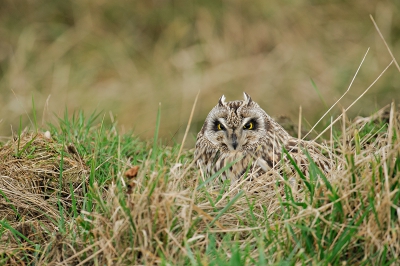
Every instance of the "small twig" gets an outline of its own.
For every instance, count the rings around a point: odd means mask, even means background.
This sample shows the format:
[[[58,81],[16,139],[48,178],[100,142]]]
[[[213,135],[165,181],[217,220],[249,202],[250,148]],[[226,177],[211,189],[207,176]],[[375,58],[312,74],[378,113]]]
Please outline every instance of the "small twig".
[[[343,107],[342,112],[342,135],[343,133],[342,140],[342,154],[345,155],[346,147],[346,111]]]
[[[368,91],[380,78],[386,71],[391,65],[394,61],[392,60],[389,64],[381,73],[373,82],[356,100],[345,109],[345,111],[348,111],[359,99],[365,95]],[[329,129],[341,118],[343,114],[342,114],[336,118],[332,123],[319,134],[314,140],[319,138],[320,137]]]
[[[389,47],[377,25],[372,15],[370,13],[370,17],[374,25],[386,47],[394,62],[399,72],[400,72],[400,68],[394,56]]]
[[[301,139],[301,134],[302,118],[302,106],[300,106],[299,109],[299,115],[298,130],[298,139]]]
[[[350,84],[348,88],[340,98],[327,110],[324,114],[314,125],[309,131],[303,138],[303,139],[309,135],[320,122],[336,105],[349,91],[360,69],[367,55],[370,48],[368,48],[355,74],[352,79]],[[314,140],[318,138],[321,134],[316,138]]]
[[[189,131],[195,108],[198,98],[198,97],[200,93],[200,89],[197,94],[193,105],[192,108],[189,119],[184,136],[182,142],[181,147],[180,147],[176,161],[176,163],[178,163],[185,141]]]
[[[388,137],[387,142],[389,146],[389,148],[392,143],[393,134],[394,126],[395,107],[395,105],[394,101],[392,101],[390,109],[390,113],[388,129]]]
[[[214,233],[237,232],[244,232],[256,230],[265,229],[265,227],[261,226],[257,226],[259,227],[252,227],[240,228],[236,228],[218,229],[211,229],[208,231]]]
[[[333,149],[333,129],[331,126],[330,133],[330,145],[332,151]],[[333,120],[333,118],[331,115],[330,124],[332,124]]]
[[[46,110],[48,113],[49,109],[49,102],[51,95],[49,94],[47,98],[43,109],[42,120],[42,127],[44,127],[45,123],[45,116]]]

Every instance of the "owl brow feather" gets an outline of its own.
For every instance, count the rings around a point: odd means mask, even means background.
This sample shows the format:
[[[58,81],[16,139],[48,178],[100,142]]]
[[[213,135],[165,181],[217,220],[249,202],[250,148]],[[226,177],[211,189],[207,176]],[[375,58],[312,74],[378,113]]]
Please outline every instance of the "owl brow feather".
[[[244,125],[249,122],[253,122],[258,124],[259,123],[257,118],[253,117],[244,117],[242,121],[243,121],[242,124],[243,125]]]
[[[247,105],[247,106],[251,104],[252,100],[250,96],[245,92],[243,92],[244,98],[243,105]]]
[[[219,103],[218,101],[219,106],[224,107],[222,106],[226,106],[225,98],[226,99],[224,95],[223,94],[219,100]]]

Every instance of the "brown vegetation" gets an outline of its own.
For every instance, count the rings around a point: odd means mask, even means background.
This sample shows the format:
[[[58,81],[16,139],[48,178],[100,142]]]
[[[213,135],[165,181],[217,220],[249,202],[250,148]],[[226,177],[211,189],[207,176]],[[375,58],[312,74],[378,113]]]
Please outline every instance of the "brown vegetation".
[[[9,158],[1,166],[2,210],[14,215],[6,216],[4,221],[14,229],[2,235],[0,250],[7,263],[21,263],[31,256],[39,263],[130,265],[135,264],[160,264],[163,260],[173,264],[197,263],[208,264],[215,260],[215,253],[206,253],[210,248],[218,250],[229,259],[233,256],[232,244],[237,245],[248,252],[243,261],[258,260],[261,252],[269,264],[286,258],[291,246],[307,255],[293,260],[299,262],[317,262],[323,260],[333,262],[346,261],[351,264],[363,262],[376,263],[393,259],[397,260],[400,253],[400,240],[397,233],[400,229],[399,200],[400,169],[399,152],[400,117],[393,104],[368,117],[360,117],[351,122],[346,122],[345,131],[333,139],[332,150],[340,160],[338,169],[316,179],[312,176],[298,191],[284,185],[288,177],[275,172],[252,180],[245,179],[236,185],[224,187],[206,184],[200,189],[199,185],[206,180],[197,169],[193,168],[192,155],[185,153],[186,159],[179,164],[175,164],[176,149],[167,148],[159,151],[157,161],[153,162],[149,159],[143,162],[134,178],[130,178],[130,192],[119,180],[121,176],[115,176],[105,191],[93,184],[94,203],[97,207],[91,211],[82,210],[78,217],[74,218],[67,211],[71,209],[68,199],[69,186],[59,182],[60,170],[54,162],[63,160],[63,181],[70,181],[76,192],[87,175],[87,170],[79,156],[69,155],[66,147],[44,138],[39,134],[24,134],[20,142],[20,147],[30,146],[19,153],[17,147],[18,138],[0,148],[2,158]],[[33,243],[40,244],[45,250],[28,252]],[[316,255],[307,258],[309,243]],[[37,182],[51,184],[53,193]],[[64,214],[57,205],[57,199],[65,206]],[[59,220],[64,220],[64,232],[60,227]]]

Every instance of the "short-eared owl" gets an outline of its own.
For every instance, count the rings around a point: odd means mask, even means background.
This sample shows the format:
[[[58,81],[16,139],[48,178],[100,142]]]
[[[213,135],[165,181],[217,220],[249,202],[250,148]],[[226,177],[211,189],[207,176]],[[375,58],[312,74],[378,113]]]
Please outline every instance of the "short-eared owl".
[[[198,133],[197,138],[195,154],[195,158],[198,158],[198,164],[207,175],[211,175],[236,161],[231,167],[222,173],[222,179],[228,178],[232,180],[238,180],[247,170],[261,174],[272,168],[276,169],[280,166],[281,161],[288,162],[287,156],[282,156],[284,147],[300,167],[304,173],[307,173],[309,163],[303,149],[307,150],[314,162],[326,172],[329,168],[328,159],[321,154],[317,147],[316,143],[302,140],[292,137],[261,108],[257,103],[252,100],[248,94],[244,93],[244,100],[225,102],[225,96],[221,97],[218,103],[209,113],[200,132]]]

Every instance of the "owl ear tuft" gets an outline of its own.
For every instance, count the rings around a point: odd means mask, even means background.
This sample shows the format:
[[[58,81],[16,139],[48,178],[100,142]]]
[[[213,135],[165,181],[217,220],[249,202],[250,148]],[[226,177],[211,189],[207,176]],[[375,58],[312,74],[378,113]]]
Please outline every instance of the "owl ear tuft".
[[[246,105],[250,105],[252,101],[251,97],[245,92],[243,92],[244,98],[244,104]]]
[[[226,105],[225,98],[225,97],[223,94],[219,100],[219,106],[223,107],[224,106]]]

